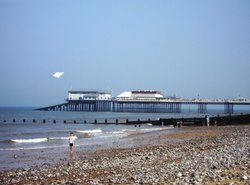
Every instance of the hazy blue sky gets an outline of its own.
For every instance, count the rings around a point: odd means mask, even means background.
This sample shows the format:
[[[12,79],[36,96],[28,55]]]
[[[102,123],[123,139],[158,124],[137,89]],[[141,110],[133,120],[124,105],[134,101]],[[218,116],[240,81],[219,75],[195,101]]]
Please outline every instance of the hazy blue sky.
[[[62,103],[67,96],[67,92],[72,88],[97,89],[107,89],[117,95],[127,90],[138,90],[149,89],[160,90],[166,95],[176,95],[187,98],[191,98],[199,96],[203,98],[234,98],[240,95],[250,99],[250,0],[244,0],[157,0],[76,0],[72,1],[56,0],[0,0],[0,106],[41,106]],[[64,77],[57,79],[50,76],[57,71],[65,71]]]

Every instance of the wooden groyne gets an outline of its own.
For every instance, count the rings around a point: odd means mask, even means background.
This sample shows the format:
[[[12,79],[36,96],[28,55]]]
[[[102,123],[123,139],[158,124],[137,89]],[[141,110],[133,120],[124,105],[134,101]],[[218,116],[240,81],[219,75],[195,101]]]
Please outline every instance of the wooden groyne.
[[[211,117],[211,123],[216,124],[219,126],[228,125],[243,125],[250,124],[250,114],[241,114],[239,115],[235,115],[219,116],[219,115],[215,117]]]
[[[155,126],[176,126],[180,123],[184,126],[207,126],[206,117],[192,117],[188,118],[171,118],[147,119],[143,120],[138,118],[139,119],[128,120],[130,119],[122,120],[117,119],[114,121],[110,121],[106,119],[104,121],[96,120],[88,122],[86,121],[81,122],[77,122],[79,124],[83,123],[98,124],[115,124],[136,125],[146,125],[144,124]],[[246,125],[250,124],[250,114],[242,114],[240,115],[235,115],[221,116],[219,115],[210,117],[210,126],[214,126],[235,125]],[[76,124],[76,122],[67,122],[69,124]]]
[[[137,119],[113,119],[107,120],[109,119],[98,120],[96,119],[92,120],[88,120],[80,119],[76,120],[72,119],[68,120],[44,119],[24,119],[26,118],[20,119],[15,118],[11,119],[4,119],[0,121],[0,123],[32,123],[37,124],[41,123],[46,124],[52,123],[55,124],[59,123],[68,124],[114,124],[119,125],[117,124],[132,125],[138,126],[142,125],[163,126],[177,126],[181,124],[183,126],[208,126],[208,123],[206,121],[206,117],[190,117],[188,118],[165,118],[151,119],[149,118],[144,120],[139,118]],[[209,125],[212,126],[236,125],[246,125],[250,124],[250,114],[242,114],[238,115],[233,115],[221,116],[219,115],[210,117],[210,121]]]

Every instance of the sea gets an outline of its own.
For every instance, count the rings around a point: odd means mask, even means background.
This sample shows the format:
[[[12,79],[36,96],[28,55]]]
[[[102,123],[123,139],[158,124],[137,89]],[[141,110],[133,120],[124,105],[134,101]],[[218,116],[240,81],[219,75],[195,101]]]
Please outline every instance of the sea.
[[[123,113],[101,112],[77,112],[55,111],[39,111],[31,107],[0,107],[0,169],[5,169],[23,167],[30,164],[29,161],[31,162],[38,161],[36,157],[39,153],[46,151],[52,158],[60,155],[64,152],[68,150],[68,138],[70,133],[72,132],[77,136],[77,140],[75,142],[75,147],[81,148],[83,150],[89,150],[95,148],[94,146],[108,146],[132,134],[152,132],[164,129],[168,132],[174,131],[172,126],[168,128],[159,126],[153,126],[150,124],[136,125],[131,125],[121,124],[126,122],[126,118],[131,121],[140,119],[141,120],[153,120],[161,118],[192,117],[203,117],[206,115],[197,113],[197,110],[193,109],[186,109],[181,113]],[[219,114],[222,115],[224,111],[218,110],[213,110],[205,114],[207,115],[215,116]],[[237,110],[236,113],[250,113],[250,109],[248,110]],[[117,119],[119,124],[98,124],[106,122],[104,121],[115,123]],[[127,147],[130,147],[134,144],[132,143],[128,143]]]

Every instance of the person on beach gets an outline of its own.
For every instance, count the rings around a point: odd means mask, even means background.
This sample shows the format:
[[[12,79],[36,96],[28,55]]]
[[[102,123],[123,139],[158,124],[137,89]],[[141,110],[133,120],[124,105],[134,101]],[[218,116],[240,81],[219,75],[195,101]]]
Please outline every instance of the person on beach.
[[[69,141],[70,153],[70,159],[74,159],[74,141],[78,138],[72,133],[74,132],[71,132],[69,137]]]
[[[210,126],[210,117],[208,115],[206,118],[206,122],[208,127]]]

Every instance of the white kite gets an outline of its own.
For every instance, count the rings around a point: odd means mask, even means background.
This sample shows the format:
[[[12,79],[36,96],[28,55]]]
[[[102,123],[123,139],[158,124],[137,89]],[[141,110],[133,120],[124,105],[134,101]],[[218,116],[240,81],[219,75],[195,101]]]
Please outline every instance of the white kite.
[[[53,77],[58,78],[59,78],[65,73],[63,72],[57,72],[53,74]]]

